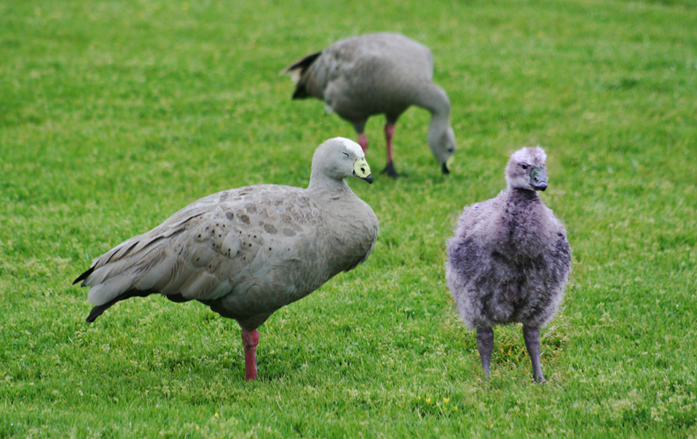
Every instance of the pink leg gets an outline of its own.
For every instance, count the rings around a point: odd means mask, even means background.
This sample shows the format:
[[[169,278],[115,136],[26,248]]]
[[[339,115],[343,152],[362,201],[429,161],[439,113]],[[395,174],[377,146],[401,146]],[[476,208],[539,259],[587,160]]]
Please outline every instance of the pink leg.
[[[256,354],[256,350],[259,340],[260,335],[257,330],[249,331],[242,330],[241,334],[245,353],[245,376],[246,380],[251,380],[255,379],[257,375]]]
[[[386,141],[387,155],[387,163],[385,169],[380,173],[385,173],[389,176],[393,178],[399,177],[399,175],[396,171],[393,164],[392,145],[392,139],[394,134],[395,126],[394,124],[386,124],[384,128]]]
[[[368,147],[368,141],[367,136],[363,133],[362,133],[358,135],[358,142],[361,147],[363,150],[364,154],[365,154]]]

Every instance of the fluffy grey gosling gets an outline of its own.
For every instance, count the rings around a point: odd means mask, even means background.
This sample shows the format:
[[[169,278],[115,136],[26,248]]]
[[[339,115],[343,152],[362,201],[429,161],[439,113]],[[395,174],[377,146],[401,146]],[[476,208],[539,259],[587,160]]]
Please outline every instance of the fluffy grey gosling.
[[[485,375],[489,375],[494,336],[492,327],[499,324],[522,323],[525,342],[532,364],[534,382],[545,382],[540,363],[540,329],[553,318],[563,297],[564,287],[571,271],[571,251],[564,226],[544,204],[535,191],[547,189],[546,153],[540,147],[525,147],[515,152],[508,162],[505,173],[507,187],[494,198],[466,207],[459,219],[455,234],[447,243],[448,259],[446,265],[447,282],[461,316],[468,327],[476,329],[478,350]]]
[[[159,294],[174,302],[200,301],[224,317],[237,320],[241,328],[245,357],[245,375],[248,380],[257,377],[256,350],[259,339],[257,328],[278,309],[310,294],[338,273],[351,270],[367,259],[374,246],[378,231],[378,219],[371,208],[353,193],[344,179],[353,176],[372,183],[372,175],[360,145],[348,139],[334,137],[316,148],[313,158],[309,187],[305,189],[279,185],[258,185],[228,190],[207,196],[182,209],[153,230],[128,240],[93,261],[92,266],[74,281],[90,288],[88,299],[94,306],[86,321],[91,322],[116,303],[132,297]]]

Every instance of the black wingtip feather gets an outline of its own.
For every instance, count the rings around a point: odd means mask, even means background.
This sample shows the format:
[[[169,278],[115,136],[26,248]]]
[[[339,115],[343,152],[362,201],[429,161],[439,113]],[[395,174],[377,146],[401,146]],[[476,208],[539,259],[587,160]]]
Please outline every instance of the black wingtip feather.
[[[292,96],[292,100],[300,99],[304,99],[308,97],[307,91],[306,90],[304,86],[299,83],[296,87],[296,88],[293,95]]]
[[[90,268],[81,274],[78,278],[73,281],[72,285],[74,285],[81,281],[82,281],[88,277],[94,270],[94,267],[90,267]]]
[[[301,76],[309,67],[323,52],[317,52],[312,54],[308,55],[294,63],[290,66],[285,69],[286,73],[297,69],[301,69]]]
[[[86,317],[86,322],[92,323],[98,317],[107,309],[108,309],[110,305],[108,306],[97,306],[93,307],[93,308],[87,318]]]
[[[156,292],[148,290],[145,291],[135,290],[130,290],[104,304],[97,306],[93,307],[90,313],[86,319],[86,322],[92,322],[98,317],[105,311],[112,306],[118,302],[124,300],[134,297],[145,297]]]
[[[323,52],[318,52],[309,55],[296,62],[284,70],[286,74],[295,70],[300,70],[300,77],[302,77],[307,70],[322,53]],[[300,99],[304,99],[308,97],[308,94],[305,88],[304,84],[301,79],[297,84],[294,93],[292,97],[293,100]]]

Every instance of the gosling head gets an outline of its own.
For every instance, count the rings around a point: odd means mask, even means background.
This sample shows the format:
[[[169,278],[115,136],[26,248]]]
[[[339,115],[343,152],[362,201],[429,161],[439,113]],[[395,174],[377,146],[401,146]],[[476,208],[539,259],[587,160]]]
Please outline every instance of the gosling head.
[[[539,147],[524,147],[515,152],[510,158],[507,165],[505,175],[507,184],[510,188],[535,191],[539,190],[543,191],[548,187],[547,180],[546,155],[543,149]]]

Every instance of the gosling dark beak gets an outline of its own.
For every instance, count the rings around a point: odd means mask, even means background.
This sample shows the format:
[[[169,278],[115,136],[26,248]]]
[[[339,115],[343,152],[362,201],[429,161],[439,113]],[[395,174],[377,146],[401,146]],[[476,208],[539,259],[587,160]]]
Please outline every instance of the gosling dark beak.
[[[533,188],[540,191],[545,191],[548,186],[547,181],[547,175],[545,169],[541,167],[534,167],[530,173],[530,183]]]
[[[370,184],[374,183],[373,182],[373,178],[372,174],[364,178],[364,180],[368,182]]]
[[[445,174],[449,174],[450,172],[449,167],[448,169],[447,163],[443,163],[442,166],[442,173]]]

